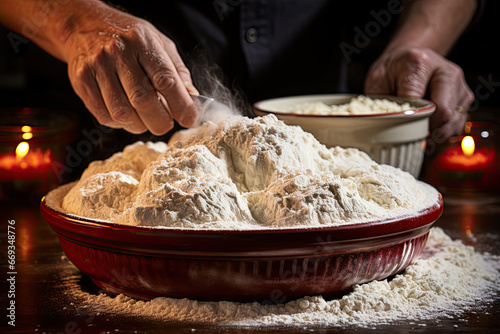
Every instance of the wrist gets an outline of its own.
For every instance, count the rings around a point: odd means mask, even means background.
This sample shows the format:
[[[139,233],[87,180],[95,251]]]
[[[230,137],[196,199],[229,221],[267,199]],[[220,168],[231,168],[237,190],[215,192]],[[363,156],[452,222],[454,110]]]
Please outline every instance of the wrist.
[[[475,12],[477,4],[476,0],[468,0],[440,1],[425,0],[415,1],[406,1],[402,12],[398,29],[389,43],[386,49],[391,50],[403,48],[428,48],[444,56],[448,53],[462,33],[469,24]]]
[[[402,31],[398,34],[394,36],[384,49],[384,53],[392,53],[399,50],[406,50],[416,48],[421,48],[430,49],[435,52],[442,54],[446,53],[446,50],[440,46],[432,36],[435,34],[434,30],[430,28],[425,28],[418,31]]]
[[[68,51],[77,46],[71,41],[72,37],[78,35],[80,32],[93,29],[92,18],[100,15],[107,6],[99,0],[85,0],[81,1],[77,0],[75,1],[69,1],[61,18],[54,26],[55,31],[53,35],[54,37],[54,44],[57,45],[58,58],[63,61],[68,62]]]

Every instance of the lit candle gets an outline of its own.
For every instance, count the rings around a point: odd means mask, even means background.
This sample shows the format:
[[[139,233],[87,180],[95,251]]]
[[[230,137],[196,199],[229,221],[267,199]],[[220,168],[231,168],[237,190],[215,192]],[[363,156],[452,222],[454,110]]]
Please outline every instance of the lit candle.
[[[0,181],[5,181],[28,180],[43,178],[47,177],[51,172],[51,164],[53,160],[52,153],[49,149],[44,152],[39,148],[32,150],[31,151],[29,143],[24,141],[18,144],[14,153],[7,153],[0,157]]]
[[[78,126],[78,115],[68,110],[25,108],[8,108],[4,110],[0,107],[0,132],[2,132],[2,144],[0,148],[0,199],[9,201],[26,200],[37,202],[39,198],[58,185],[65,181],[69,181],[70,174],[65,168],[61,174],[61,166],[64,166],[65,158],[68,154],[67,148],[79,135]],[[54,166],[59,166],[57,170]]]
[[[469,157],[473,154],[475,150],[475,146],[474,139],[470,136],[465,136],[462,141],[461,144],[462,151],[464,152],[464,155]]]
[[[485,148],[478,150],[475,149],[475,142],[472,136],[466,136],[462,139],[460,147],[448,149],[444,156],[444,158],[442,166],[444,170],[453,171],[483,171],[496,159],[496,151]]]
[[[498,185],[499,181],[499,169],[496,150],[494,146],[488,145],[477,136],[465,135],[459,142],[451,141],[457,143],[444,148],[444,151],[438,154],[428,167],[427,177],[429,182],[437,186],[442,186],[452,189],[460,189],[465,188],[479,190],[495,189]]]

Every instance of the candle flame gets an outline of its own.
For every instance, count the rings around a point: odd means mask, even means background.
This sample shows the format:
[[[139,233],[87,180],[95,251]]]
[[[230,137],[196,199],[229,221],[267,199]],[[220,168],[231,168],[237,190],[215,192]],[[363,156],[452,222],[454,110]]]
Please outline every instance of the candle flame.
[[[473,152],[474,154],[475,146],[474,139],[470,136],[465,136],[462,141],[461,143],[461,147],[463,152],[465,156],[472,156]]]
[[[33,138],[33,134],[31,133],[32,129],[30,126],[26,125],[24,125],[23,127],[22,125],[21,131],[23,132],[22,137],[24,140],[28,140],[32,138]]]
[[[29,132],[25,132],[27,133],[23,133],[22,136],[22,137],[24,140],[28,140],[33,138],[33,134]]]
[[[16,146],[15,152],[2,155],[0,155],[0,174],[7,170],[15,171],[19,169],[25,170],[29,168],[41,168],[44,172],[49,167],[53,161],[53,155],[51,150],[49,149],[44,152],[42,152],[41,148],[33,148],[26,142],[21,142]]]
[[[21,159],[27,155],[29,151],[29,144],[26,142],[20,142],[16,148],[16,157],[17,159]]]

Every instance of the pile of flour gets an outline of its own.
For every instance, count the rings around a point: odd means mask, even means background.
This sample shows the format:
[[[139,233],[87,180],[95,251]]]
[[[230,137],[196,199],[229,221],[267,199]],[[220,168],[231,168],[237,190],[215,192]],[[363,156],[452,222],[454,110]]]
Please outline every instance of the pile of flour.
[[[346,115],[369,114],[375,114],[397,112],[404,111],[412,109],[412,106],[408,103],[402,103],[402,104],[386,99],[373,99],[363,95],[361,95],[351,99],[349,103],[337,105],[329,105],[322,102],[303,103],[289,108],[283,111],[299,114],[314,115]]]
[[[62,201],[63,210],[77,215],[130,225],[143,225],[182,228],[220,229],[247,229],[303,227],[349,224],[412,214],[437,202],[438,194],[435,189],[417,181],[409,174],[391,166],[378,164],[358,149],[328,148],[297,126],[288,126],[273,115],[258,118],[234,117],[218,124],[208,122],[199,128],[186,130],[173,137],[169,144],[137,142],[106,160],[92,162]]]
[[[355,286],[352,292],[339,299],[327,300],[320,296],[310,296],[279,305],[263,305],[258,303],[216,302],[205,302],[193,300],[159,297],[149,301],[140,301],[121,295],[113,297],[104,294],[96,295],[83,292],[76,287],[72,293],[80,300],[82,307],[99,314],[138,316],[173,322],[184,322],[240,326],[300,326],[309,325],[332,326],[365,326],[372,327],[402,320],[406,323],[416,322],[420,320],[453,317],[457,318],[476,304],[485,303],[500,289],[500,257],[491,255],[482,255],[460,241],[454,241],[439,228],[433,228],[430,232],[427,244],[420,259],[401,273],[392,278]]]

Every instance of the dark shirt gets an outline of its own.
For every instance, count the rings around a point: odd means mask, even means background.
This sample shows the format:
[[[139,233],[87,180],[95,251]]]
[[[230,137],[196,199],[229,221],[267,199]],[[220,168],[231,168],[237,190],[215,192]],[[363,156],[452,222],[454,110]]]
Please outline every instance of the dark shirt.
[[[204,82],[203,71],[207,64],[217,64],[224,74],[227,86],[242,90],[250,102],[272,97],[303,94],[348,92],[348,71],[351,65],[351,71],[361,83],[367,67],[374,57],[373,46],[380,52],[382,47],[376,40],[386,36],[397,19],[397,14],[390,14],[384,27],[370,12],[387,11],[387,1],[373,1],[367,10],[353,2],[320,0],[279,0],[271,1],[261,0],[165,1],[160,3],[145,1],[121,1],[120,4],[133,14],[148,19],[176,43],[182,57],[192,72],[195,84],[199,88],[210,83]],[[356,25],[369,42],[361,48],[356,48]],[[378,30],[369,36],[363,31],[368,23],[374,23]],[[341,44],[355,47],[357,51],[348,57]],[[401,2],[393,0],[399,6]]]

